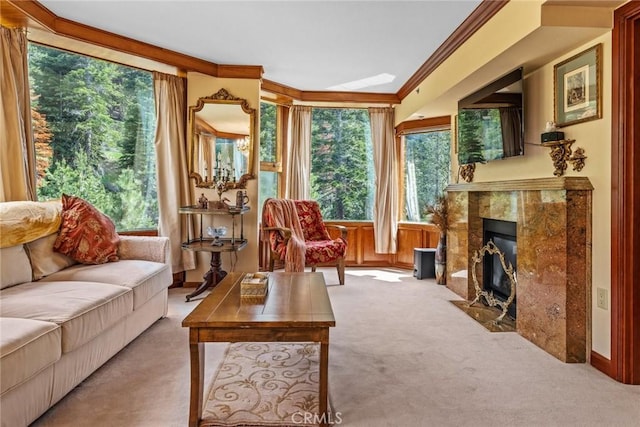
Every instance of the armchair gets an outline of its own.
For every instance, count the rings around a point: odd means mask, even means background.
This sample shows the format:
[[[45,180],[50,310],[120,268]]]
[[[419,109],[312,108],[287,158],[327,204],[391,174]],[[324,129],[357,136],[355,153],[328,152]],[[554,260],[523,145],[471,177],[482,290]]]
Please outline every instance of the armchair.
[[[344,258],[347,246],[346,235],[346,227],[339,225],[328,225],[324,223],[318,203],[312,200],[299,200],[277,199],[270,198],[264,201],[262,213],[262,230],[261,237],[270,247],[269,271],[273,271],[275,260],[283,260],[285,264],[285,271],[303,271],[305,266],[310,266],[312,271],[316,270],[316,265],[329,265],[336,264],[340,285],[344,285]],[[337,228],[341,233],[340,237],[334,239],[329,235],[327,227]]]

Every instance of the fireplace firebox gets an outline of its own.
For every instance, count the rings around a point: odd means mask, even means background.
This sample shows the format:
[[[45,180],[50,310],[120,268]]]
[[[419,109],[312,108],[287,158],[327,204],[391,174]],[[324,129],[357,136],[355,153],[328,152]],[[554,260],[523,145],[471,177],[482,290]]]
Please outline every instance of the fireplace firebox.
[[[505,260],[507,264],[511,263],[515,276],[517,269],[517,235],[516,231],[517,227],[515,222],[483,218],[483,245],[491,240],[495,245],[504,255]],[[507,301],[510,295],[511,289],[511,283],[502,266],[499,255],[495,254],[490,256],[485,256],[483,260],[483,289],[488,292],[493,292],[494,297],[502,301]],[[516,305],[517,296],[509,306],[507,313],[511,318],[516,319],[517,310]]]

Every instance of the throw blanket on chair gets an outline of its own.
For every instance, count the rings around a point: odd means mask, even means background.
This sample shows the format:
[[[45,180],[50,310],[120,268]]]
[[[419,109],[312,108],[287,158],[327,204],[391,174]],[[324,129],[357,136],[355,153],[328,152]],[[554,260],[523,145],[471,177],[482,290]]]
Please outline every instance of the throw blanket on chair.
[[[286,251],[284,259],[286,272],[300,272],[304,271],[305,263],[305,254],[306,250],[303,231],[298,217],[295,204],[293,200],[285,199],[270,199],[269,202],[264,204],[262,222],[265,226],[287,228],[292,229],[292,234],[287,244]],[[269,236],[264,236],[267,240]]]

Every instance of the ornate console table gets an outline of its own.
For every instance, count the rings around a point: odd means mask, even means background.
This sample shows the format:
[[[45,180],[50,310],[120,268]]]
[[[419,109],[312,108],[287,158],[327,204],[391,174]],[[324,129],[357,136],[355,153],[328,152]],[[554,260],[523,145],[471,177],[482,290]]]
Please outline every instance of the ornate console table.
[[[209,288],[217,285],[228,273],[222,269],[221,256],[221,252],[236,252],[242,250],[247,245],[247,241],[244,237],[243,215],[249,211],[249,207],[221,209],[204,209],[194,205],[182,207],[178,210],[181,214],[192,215],[199,215],[199,235],[193,238],[189,235],[187,241],[182,243],[183,250],[210,252],[211,254],[210,270],[203,277],[204,281],[197,287],[195,291],[186,296],[186,301],[189,301]],[[230,237],[226,238],[207,238],[203,237],[203,224],[202,215],[222,215],[231,216],[232,220],[232,228]],[[236,237],[236,216],[240,217],[239,237]]]

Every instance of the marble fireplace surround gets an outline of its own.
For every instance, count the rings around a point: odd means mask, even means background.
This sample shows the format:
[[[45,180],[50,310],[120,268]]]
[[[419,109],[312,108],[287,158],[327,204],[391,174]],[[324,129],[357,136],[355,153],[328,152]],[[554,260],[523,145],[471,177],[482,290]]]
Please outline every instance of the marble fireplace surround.
[[[564,362],[585,362],[590,349],[592,186],[587,177],[560,177],[448,185],[447,192],[449,215],[449,229],[447,233],[447,287],[470,302],[475,296],[471,270],[473,253],[483,246],[483,217],[517,222],[517,307],[516,330],[522,336]],[[478,265],[476,270],[478,277],[482,277],[482,265]]]

